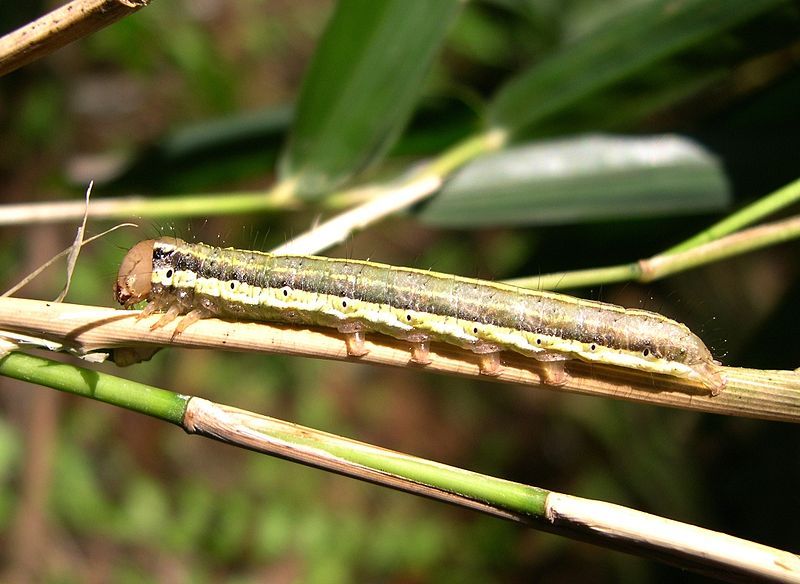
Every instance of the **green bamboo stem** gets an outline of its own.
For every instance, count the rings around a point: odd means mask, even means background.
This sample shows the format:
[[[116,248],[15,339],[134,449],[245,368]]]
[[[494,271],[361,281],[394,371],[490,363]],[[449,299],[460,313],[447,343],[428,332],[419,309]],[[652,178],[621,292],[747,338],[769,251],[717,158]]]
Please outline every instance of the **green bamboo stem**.
[[[73,365],[14,351],[0,359],[0,374],[138,412],[184,427],[187,431],[212,436],[232,444],[265,451],[271,442],[288,445],[287,451],[266,450],[276,454],[294,454],[290,458],[339,472],[350,470],[347,474],[380,482],[380,476],[393,477],[396,483],[388,486],[401,487],[399,482],[408,483],[404,490],[417,491],[420,486],[425,494],[433,496],[433,491],[441,491],[441,497],[453,503],[466,498],[467,506],[481,509],[508,518],[543,517],[547,491],[386,450],[311,429],[188,396]],[[343,464],[334,465],[329,462],[332,456]],[[261,435],[254,443],[253,435]],[[317,456],[308,456],[312,449]]]
[[[544,518],[546,497],[550,493],[543,489],[477,473],[390,450],[243,410],[193,397],[187,408],[184,425],[187,432],[200,434],[229,444],[283,457],[323,469],[482,511],[492,515],[525,523]]]
[[[737,231],[800,200],[800,178],[735,213],[685,241],[665,251],[662,255],[677,253],[717,239]]]
[[[674,273],[688,270],[703,265],[794,239],[800,236],[800,216],[789,219],[744,230],[698,246],[677,252],[668,251],[640,262],[641,275],[639,281],[645,282],[665,277]]]
[[[800,582],[800,558],[790,553],[719,533],[599,501],[584,499],[473,472],[378,447],[195,397],[189,397],[72,365],[19,353],[11,353],[0,359],[0,374],[28,381],[146,414],[183,427],[187,432],[212,438],[231,445],[285,458],[355,478],[476,510],[501,518],[672,563],[682,567],[734,581],[744,581],[753,578]]]
[[[800,179],[774,193],[758,203],[688,240],[653,257],[621,265],[553,273],[537,276],[505,280],[509,284],[528,288],[546,290],[560,290],[628,281],[650,282],[680,272],[797,238],[800,234],[800,216],[755,227],[724,236],[721,235],[755,220],[800,198]],[[713,235],[716,239],[707,241]]]
[[[89,398],[151,416],[178,425],[182,424],[188,397],[147,385],[99,372],[18,352],[13,352],[0,359],[0,375],[6,376]]]
[[[525,288],[540,290],[561,290],[584,287],[588,287],[600,284],[616,283],[626,281],[636,280],[642,275],[638,262],[600,268],[559,272],[535,276],[503,280],[504,283]]]
[[[298,210],[308,205],[295,196],[295,182],[285,181],[275,184],[270,190],[263,192],[238,192],[153,198],[135,196],[110,199],[93,198],[90,209],[90,219],[118,220],[134,217],[152,219]],[[396,184],[360,186],[334,193],[320,200],[318,205],[330,209],[339,209],[361,203],[369,204],[371,200],[380,196],[384,201],[398,199],[418,185],[415,196],[383,214],[372,212],[374,218],[363,225],[397,210],[401,210],[434,193],[450,173],[476,156],[501,148],[508,137],[498,130],[469,138],[459,143],[424,166],[409,179]],[[84,214],[86,204],[82,201],[56,201],[0,206],[0,225],[56,223],[80,220]],[[372,207],[386,207],[385,202]]]
[[[133,196],[113,199],[93,198],[90,207],[90,219],[95,220],[115,220],[133,217],[154,219],[161,218],[206,216],[221,214],[241,214],[258,211],[263,212],[296,210],[303,208],[304,203],[290,196],[292,184],[280,183],[268,192],[238,192],[155,198]],[[81,201],[54,201],[50,202],[19,204],[0,206],[0,225],[53,223],[80,220],[85,212],[85,203]]]
[[[445,178],[451,173],[468,162],[481,155],[501,149],[508,141],[509,137],[508,133],[500,129],[493,129],[486,132],[463,140],[430,162],[419,174],[426,175],[432,175]]]

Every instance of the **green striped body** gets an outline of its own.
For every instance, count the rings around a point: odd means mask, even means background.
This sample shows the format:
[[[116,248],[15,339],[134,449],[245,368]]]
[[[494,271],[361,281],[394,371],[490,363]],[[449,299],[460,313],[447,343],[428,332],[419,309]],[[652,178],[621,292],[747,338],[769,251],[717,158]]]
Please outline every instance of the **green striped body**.
[[[260,252],[218,248],[172,240],[155,240],[153,247],[152,288],[149,298],[159,311],[178,305],[182,313],[201,308],[209,314],[225,318],[283,322],[334,327],[347,333],[356,330],[374,331],[413,342],[430,340],[448,343],[478,353],[512,351],[543,361],[578,359],[696,380],[715,392],[724,385],[709,350],[686,326],[655,313],[456,276],[361,261],[308,256],[277,256]]]

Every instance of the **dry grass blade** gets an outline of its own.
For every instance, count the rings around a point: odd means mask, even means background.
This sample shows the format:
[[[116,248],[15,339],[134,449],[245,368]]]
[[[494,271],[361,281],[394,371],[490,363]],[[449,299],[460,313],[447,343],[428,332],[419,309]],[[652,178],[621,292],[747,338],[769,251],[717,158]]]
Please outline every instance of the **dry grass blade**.
[[[8,297],[12,295],[22,288],[62,257],[75,253],[75,243],[69,247],[64,249],[48,261],[35,270],[14,286],[0,295],[0,297]],[[94,236],[82,241],[80,247],[99,239],[116,230],[123,227],[138,227],[138,225],[131,223],[123,223],[114,226]],[[69,284],[68,282],[63,293],[65,294]],[[60,299],[55,302],[60,302],[62,298],[59,294]]]
[[[84,213],[81,224],[77,230],[76,236],[68,254],[67,261],[67,266],[66,281],[64,287],[55,300],[55,302],[62,302],[68,293],[77,261],[83,244],[85,231],[89,212],[89,205],[93,184],[93,180],[87,188],[85,195],[85,204]]]

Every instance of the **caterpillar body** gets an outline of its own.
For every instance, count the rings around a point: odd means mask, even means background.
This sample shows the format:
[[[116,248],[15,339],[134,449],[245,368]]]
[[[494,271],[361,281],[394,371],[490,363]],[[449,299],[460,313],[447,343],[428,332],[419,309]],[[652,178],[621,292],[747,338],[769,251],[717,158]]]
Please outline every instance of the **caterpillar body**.
[[[176,330],[178,334],[199,319],[214,316],[232,319],[281,322],[333,327],[343,333],[349,356],[365,355],[364,332],[373,331],[408,341],[412,362],[429,364],[429,342],[438,340],[476,353],[482,374],[497,375],[502,368],[501,351],[514,351],[539,361],[545,383],[564,383],[564,360],[576,359],[697,381],[713,395],[724,389],[725,381],[707,346],[684,325],[657,313],[491,282],[409,268],[402,268],[365,261],[294,255],[281,255],[187,243],[174,237],[143,241],[132,248],[124,258],[114,287],[117,301],[128,308],[146,299],[149,303],[141,315],[166,312],[153,328],[162,327],[181,314],[186,314]]]

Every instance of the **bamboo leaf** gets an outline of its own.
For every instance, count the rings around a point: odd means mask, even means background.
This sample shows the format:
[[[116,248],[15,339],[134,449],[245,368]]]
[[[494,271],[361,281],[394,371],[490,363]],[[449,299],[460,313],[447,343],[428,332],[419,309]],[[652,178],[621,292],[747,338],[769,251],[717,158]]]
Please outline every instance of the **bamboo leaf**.
[[[304,82],[291,134],[280,164],[281,179],[296,181],[297,194],[312,198],[337,185],[382,156],[393,143],[409,117],[416,102],[426,74],[460,5],[457,0],[380,1],[342,0],[338,5],[324,34]]]
[[[444,226],[472,227],[494,225],[549,224],[660,215],[674,215],[719,210],[728,204],[730,195],[727,181],[720,162],[700,145],[684,137],[668,135],[635,138],[604,135],[591,135],[577,138],[530,143],[480,158],[463,168],[421,212],[421,217],[426,223]]]
[[[590,94],[659,61],[678,53],[735,25],[740,24],[779,4],[783,0],[753,0],[746,2],[731,2],[727,0],[657,0],[643,4],[638,3],[602,27],[547,57],[508,83],[500,89],[489,109],[491,125],[514,132],[527,128],[544,118],[568,107]]]

